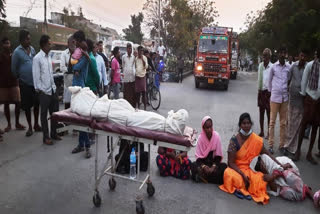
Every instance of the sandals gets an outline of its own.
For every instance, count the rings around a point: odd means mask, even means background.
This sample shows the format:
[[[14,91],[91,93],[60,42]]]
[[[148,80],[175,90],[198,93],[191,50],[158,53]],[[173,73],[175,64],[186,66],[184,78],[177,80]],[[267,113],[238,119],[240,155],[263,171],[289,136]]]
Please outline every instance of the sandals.
[[[29,137],[33,135],[33,131],[29,129],[26,133],[26,137]]]
[[[26,128],[26,127],[20,124],[16,124],[15,128],[16,126],[16,130],[25,130]]]
[[[11,131],[11,126],[7,126],[4,130],[4,132],[8,132]]]
[[[312,157],[308,157],[305,159],[311,163],[311,164],[316,165],[319,163],[311,156]]]
[[[74,154],[84,151],[84,148],[82,147],[77,146],[77,147],[72,150],[72,154]]]
[[[242,192],[238,190],[237,189],[234,193],[234,195],[240,199],[252,200],[252,197],[250,195],[246,195],[242,194]]]
[[[34,127],[35,132],[41,132],[42,131],[42,127],[38,125]]]

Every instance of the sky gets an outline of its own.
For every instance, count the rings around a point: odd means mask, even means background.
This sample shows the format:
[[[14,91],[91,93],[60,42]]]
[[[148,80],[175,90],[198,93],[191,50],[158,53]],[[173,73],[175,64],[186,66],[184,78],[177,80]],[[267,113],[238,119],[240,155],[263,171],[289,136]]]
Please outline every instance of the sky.
[[[83,12],[86,17],[98,24],[116,29],[118,33],[122,33],[122,29],[126,28],[131,22],[130,15],[135,14],[142,11],[143,3],[147,0],[47,0],[47,5],[49,17],[50,17],[50,12],[61,12],[64,7],[71,8],[75,12],[80,5],[83,9]],[[261,9],[272,0],[215,0],[215,6],[216,6],[220,16],[217,20],[220,26],[233,27],[235,31],[239,32],[241,28],[243,29],[244,24],[247,13]],[[25,16],[42,20],[44,19],[44,0],[6,0],[7,4],[6,10],[7,12],[7,20],[12,23],[19,24],[19,16]],[[35,2],[31,10],[29,12],[31,2]]]

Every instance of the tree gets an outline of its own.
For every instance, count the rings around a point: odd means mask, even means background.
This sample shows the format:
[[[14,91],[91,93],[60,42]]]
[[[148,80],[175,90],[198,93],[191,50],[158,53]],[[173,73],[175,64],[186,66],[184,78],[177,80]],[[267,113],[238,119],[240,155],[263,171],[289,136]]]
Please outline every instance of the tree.
[[[163,40],[165,45],[175,54],[179,54],[188,52],[189,50],[193,48],[194,40],[196,40],[199,31],[202,27],[207,26],[214,25],[215,18],[218,16],[218,12],[212,1],[208,0],[173,0],[169,1],[163,1],[162,8],[160,16],[161,20],[161,36]],[[157,35],[156,32],[158,25],[159,12],[157,13],[156,1],[148,0],[144,8],[145,12],[148,16],[146,23],[147,26],[151,27],[150,35],[153,36]]]
[[[6,18],[5,4],[6,4],[5,0],[0,0],[0,19],[2,19]]]
[[[311,56],[315,48],[320,45],[320,27],[318,24],[318,20],[320,20],[320,2],[311,0],[298,0],[294,1],[288,0],[272,0],[263,10],[259,11],[255,14],[252,12],[247,15],[246,30],[240,34],[240,41],[241,49],[245,49],[255,58],[262,52],[264,48],[268,47],[272,49],[276,49],[282,45],[287,45],[290,55],[298,55],[299,50],[304,49],[309,50]]]
[[[141,12],[137,15],[131,15],[131,22],[132,24],[128,26],[128,28],[123,29],[124,35],[125,33],[124,37],[125,39],[134,43],[141,44],[144,35],[141,30],[141,23],[143,22],[143,18],[144,18],[143,14]]]

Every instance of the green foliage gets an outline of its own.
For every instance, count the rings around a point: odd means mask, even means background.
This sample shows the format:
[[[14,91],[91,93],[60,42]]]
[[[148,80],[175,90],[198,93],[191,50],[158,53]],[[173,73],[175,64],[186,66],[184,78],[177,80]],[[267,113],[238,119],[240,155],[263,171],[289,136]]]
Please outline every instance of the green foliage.
[[[287,46],[290,55],[298,55],[299,50],[304,49],[308,50],[311,54],[320,44],[320,27],[319,23],[320,17],[320,2],[311,0],[273,0],[262,10],[257,12],[257,14],[248,14],[246,24],[247,29],[245,32],[240,34],[240,43],[241,49],[245,49],[253,56],[257,56],[267,47],[275,50],[282,45]]]
[[[200,29],[205,26],[213,25],[216,17],[218,16],[218,12],[212,1],[208,0],[172,0],[170,1],[161,1],[162,3],[160,16],[161,20],[161,30],[160,34],[166,46],[171,50],[173,54],[179,55],[188,53],[193,48],[194,40],[196,40]],[[144,10],[147,17],[146,23],[151,29],[151,37],[157,36],[159,14],[157,4],[158,1],[152,0],[148,0],[144,6]]]
[[[141,44],[144,35],[141,30],[141,23],[143,22],[143,18],[144,18],[143,14],[141,12],[137,15],[131,15],[131,22],[132,24],[128,26],[128,28],[123,29],[124,35],[125,33],[124,37],[125,39],[134,43]]]

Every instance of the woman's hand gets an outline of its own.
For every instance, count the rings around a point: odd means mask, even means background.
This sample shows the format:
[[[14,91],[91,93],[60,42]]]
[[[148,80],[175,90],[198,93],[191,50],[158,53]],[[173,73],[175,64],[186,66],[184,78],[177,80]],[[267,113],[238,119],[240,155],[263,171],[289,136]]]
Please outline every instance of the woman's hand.
[[[247,190],[248,190],[248,189],[250,185],[249,177],[245,175],[242,176],[245,183],[245,186]]]
[[[282,167],[285,171],[286,170],[293,167],[292,166],[290,163],[285,163],[287,164],[282,165]]]

